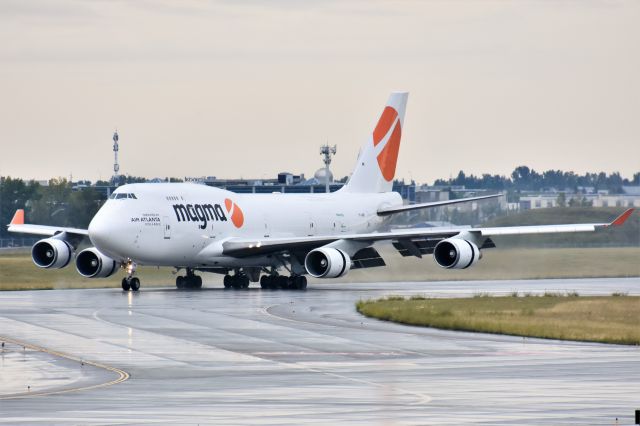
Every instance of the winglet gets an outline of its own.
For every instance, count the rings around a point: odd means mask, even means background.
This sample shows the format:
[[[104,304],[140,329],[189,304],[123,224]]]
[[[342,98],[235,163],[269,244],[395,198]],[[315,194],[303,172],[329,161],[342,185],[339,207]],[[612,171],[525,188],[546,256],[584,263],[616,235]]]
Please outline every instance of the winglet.
[[[24,218],[24,209],[17,209],[10,223],[10,225],[22,225],[25,223]]]
[[[609,226],[619,226],[623,225],[628,218],[633,212],[635,208],[629,208],[610,223]]]

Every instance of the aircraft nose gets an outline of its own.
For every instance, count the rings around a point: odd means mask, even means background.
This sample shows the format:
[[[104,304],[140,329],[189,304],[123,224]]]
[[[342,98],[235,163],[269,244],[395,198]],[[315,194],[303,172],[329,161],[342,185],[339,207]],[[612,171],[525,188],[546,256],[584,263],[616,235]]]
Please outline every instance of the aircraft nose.
[[[100,209],[91,221],[88,227],[89,237],[94,246],[95,246],[99,249],[106,246],[109,239],[109,235],[113,233],[112,227],[105,213],[104,209]]]

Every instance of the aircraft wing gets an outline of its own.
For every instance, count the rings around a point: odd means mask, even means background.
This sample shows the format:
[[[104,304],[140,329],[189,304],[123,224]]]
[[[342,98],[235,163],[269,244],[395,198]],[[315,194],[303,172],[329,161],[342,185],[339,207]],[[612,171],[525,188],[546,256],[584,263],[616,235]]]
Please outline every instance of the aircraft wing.
[[[384,216],[413,210],[431,208],[455,204],[482,200],[500,197],[505,194],[494,194],[492,195],[480,196],[476,197],[448,200],[433,202],[422,203],[399,206],[400,207],[391,207],[378,210],[377,214],[380,216]]]
[[[499,235],[514,235],[537,234],[591,232],[611,226],[621,226],[635,210],[631,207],[611,222],[607,223],[597,223],[525,226],[476,228],[468,227],[440,227],[404,229],[381,232],[361,234],[351,234],[299,237],[282,237],[255,239],[233,238],[223,243],[223,254],[236,257],[245,257],[266,254],[283,251],[297,251],[310,250],[340,240],[372,243],[379,241],[392,241],[394,245],[399,251],[413,255],[428,254],[438,241],[464,233],[470,233],[480,237],[486,237],[482,248],[495,247],[489,237]]]
[[[88,230],[84,229],[73,228],[53,226],[28,224],[24,223],[24,209],[20,209],[15,212],[13,219],[8,226],[8,232],[47,236],[52,236],[65,233],[71,236],[84,237],[88,237]]]

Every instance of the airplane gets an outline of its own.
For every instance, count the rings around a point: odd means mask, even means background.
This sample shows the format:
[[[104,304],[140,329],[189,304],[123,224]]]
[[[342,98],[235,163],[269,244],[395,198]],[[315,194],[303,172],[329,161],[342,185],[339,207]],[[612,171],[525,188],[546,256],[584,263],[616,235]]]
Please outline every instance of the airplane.
[[[497,194],[434,202],[405,205],[400,195],[392,191],[400,145],[408,96],[408,92],[392,92],[377,123],[361,149],[355,168],[347,183],[338,191],[330,193],[292,194],[237,194],[222,189],[191,183],[146,183],[123,185],[116,189],[96,214],[86,229],[24,224],[24,210],[18,210],[7,229],[12,232],[46,236],[32,247],[31,253],[34,264],[42,268],[64,268],[74,259],[77,272],[87,278],[106,278],[123,268],[122,290],[139,291],[141,281],[135,274],[137,265],[169,266],[186,272],[176,277],[176,288],[201,288],[203,279],[194,272],[210,272],[224,274],[224,288],[246,289],[252,282],[259,282],[262,288],[303,289],[307,287],[307,275],[318,278],[341,278],[353,269],[385,266],[385,262],[374,246],[377,242],[390,241],[400,255],[420,257],[431,254],[438,265],[449,270],[470,268],[481,259],[483,250],[495,247],[492,237],[506,235],[589,232],[623,224],[633,212],[631,208],[609,223],[598,223],[503,227],[426,227],[388,230],[389,220],[393,215],[409,211],[484,200],[503,196]],[[82,242],[90,242],[92,246],[75,253]]]

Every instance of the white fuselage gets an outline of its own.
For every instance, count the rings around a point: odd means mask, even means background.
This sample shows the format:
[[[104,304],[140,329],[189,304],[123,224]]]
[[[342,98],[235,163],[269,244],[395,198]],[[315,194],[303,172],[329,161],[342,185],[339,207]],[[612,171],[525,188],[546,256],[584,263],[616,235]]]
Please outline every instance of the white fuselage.
[[[269,266],[276,262],[269,256],[239,259],[222,255],[222,244],[232,238],[248,238],[265,239],[279,237],[303,237],[317,235],[334,235],[376,232],[385,220],[376,213],[380,208],[403,205],[399,193],[353,193],[343,190],[329,194],[238,194],[217,188],[194,184],[168,183],[163,184],[131,184],[118,188],[113,199],[109,199],[96,215],[89,226],[89,237],[98,250],[118,261],[132,261],[140,264],[183,267],[216,267]],[[118,194],[132,194],[136,197],[118,198]],[[242,213],[231,217],[238,207]]]

